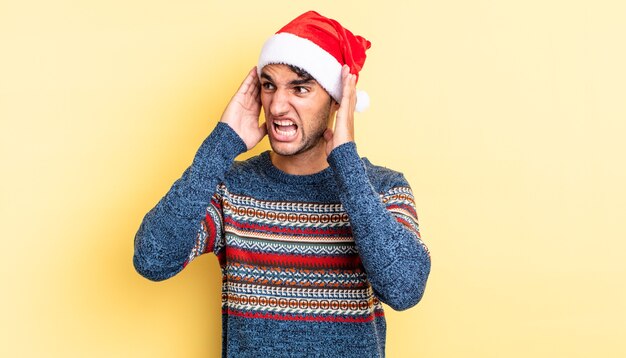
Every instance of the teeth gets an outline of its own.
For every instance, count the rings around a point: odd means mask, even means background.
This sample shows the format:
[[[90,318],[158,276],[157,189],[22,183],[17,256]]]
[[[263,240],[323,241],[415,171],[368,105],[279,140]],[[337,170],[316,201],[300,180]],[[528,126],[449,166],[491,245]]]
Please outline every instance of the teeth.
[[[297,130],[290,130],[286,131],[279,128],[276,128],[276,131],[280,134],[286,136],[291,136],[295,135],[296,131]]]
[[[278,125],[279,126],[288,126],[295,125],[292,121],[288,120],[274,120],[274,124]]]
[[[287,137],[295,135],[297,127],[293,121],[286,119],[275,119],[273,121],[277,133],[283,136],[287,136]],[[288,128],[290,129],[285,129]]]

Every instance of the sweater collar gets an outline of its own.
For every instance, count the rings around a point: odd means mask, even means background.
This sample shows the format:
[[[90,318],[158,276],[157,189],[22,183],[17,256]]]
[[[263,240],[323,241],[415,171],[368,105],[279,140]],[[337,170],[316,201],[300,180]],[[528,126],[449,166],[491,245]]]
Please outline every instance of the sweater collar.
[[[269,176],[281,182],[291,184],[315,184],[332,178],[333,174],[332,169],[330,166],[317,173],[306,175],[297,175],[289,174],[275,167],[271,161],[270,154],[269,150],[260,154],[260,161],[264,172]]]

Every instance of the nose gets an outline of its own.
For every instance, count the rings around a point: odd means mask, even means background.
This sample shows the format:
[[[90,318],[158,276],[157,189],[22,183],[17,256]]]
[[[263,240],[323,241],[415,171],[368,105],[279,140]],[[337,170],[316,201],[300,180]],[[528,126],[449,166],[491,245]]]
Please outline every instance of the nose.
[[[289,110],[289,100],[287,91],[283,89],[276,89],[272,95],[270,106],[270,112],[272,116],[279,117],[287,114]]]

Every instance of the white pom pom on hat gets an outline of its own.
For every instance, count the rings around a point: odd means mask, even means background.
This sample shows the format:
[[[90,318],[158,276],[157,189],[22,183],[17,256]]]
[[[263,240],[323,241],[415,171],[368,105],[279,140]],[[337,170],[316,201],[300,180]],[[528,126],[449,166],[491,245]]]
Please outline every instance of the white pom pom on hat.
[[[298,67],[308,72],[337,102],[341,102],[342,94],[342,85],[341,70],[343,65],[348,65],[351,73],[357,75],[357,80],[366,58],[365,51],[371,47],[371,42],[362,37],[354,35],[335,20],[327,18],[314,11],[309,11],[294,19],[266,41],[260,53],[257,69],[259,76],[263,67],[269,64],[286,64]],[[361,112],[368,108],[370,103],[369,97],[365,91],[357,91],[356,111]]]

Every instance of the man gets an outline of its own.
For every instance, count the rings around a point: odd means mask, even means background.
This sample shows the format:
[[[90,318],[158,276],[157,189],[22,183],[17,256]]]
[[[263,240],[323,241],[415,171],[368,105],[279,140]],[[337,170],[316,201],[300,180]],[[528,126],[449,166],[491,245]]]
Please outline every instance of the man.
[[[224,112],[219,123],[199,148],[191,165],[153,209],[146,215],[136,235],[134,263],[138,272],[151,280],[163,280],[175,275],[197,256],[210,251],[217,256],[222,270],[223,357],[384,357],[386,328],[382,302],[397,310],[403,310],[413,306],[421,299],[430,269],[430,256],[420,237],[411,189],[402,174],[373,164],[358,156],[354,139],[354,110],[365,97],[356,95],[355,86],[370,42],[346,30],[338,22],[308,11],[291,22],[268,40],[262,50],[258,65],[250,71]],[[243,162],[234,162],[236,156],[254,147],[267,134],[272,150]],[[264,110],[266,122],[258,125],[261,106]]]

